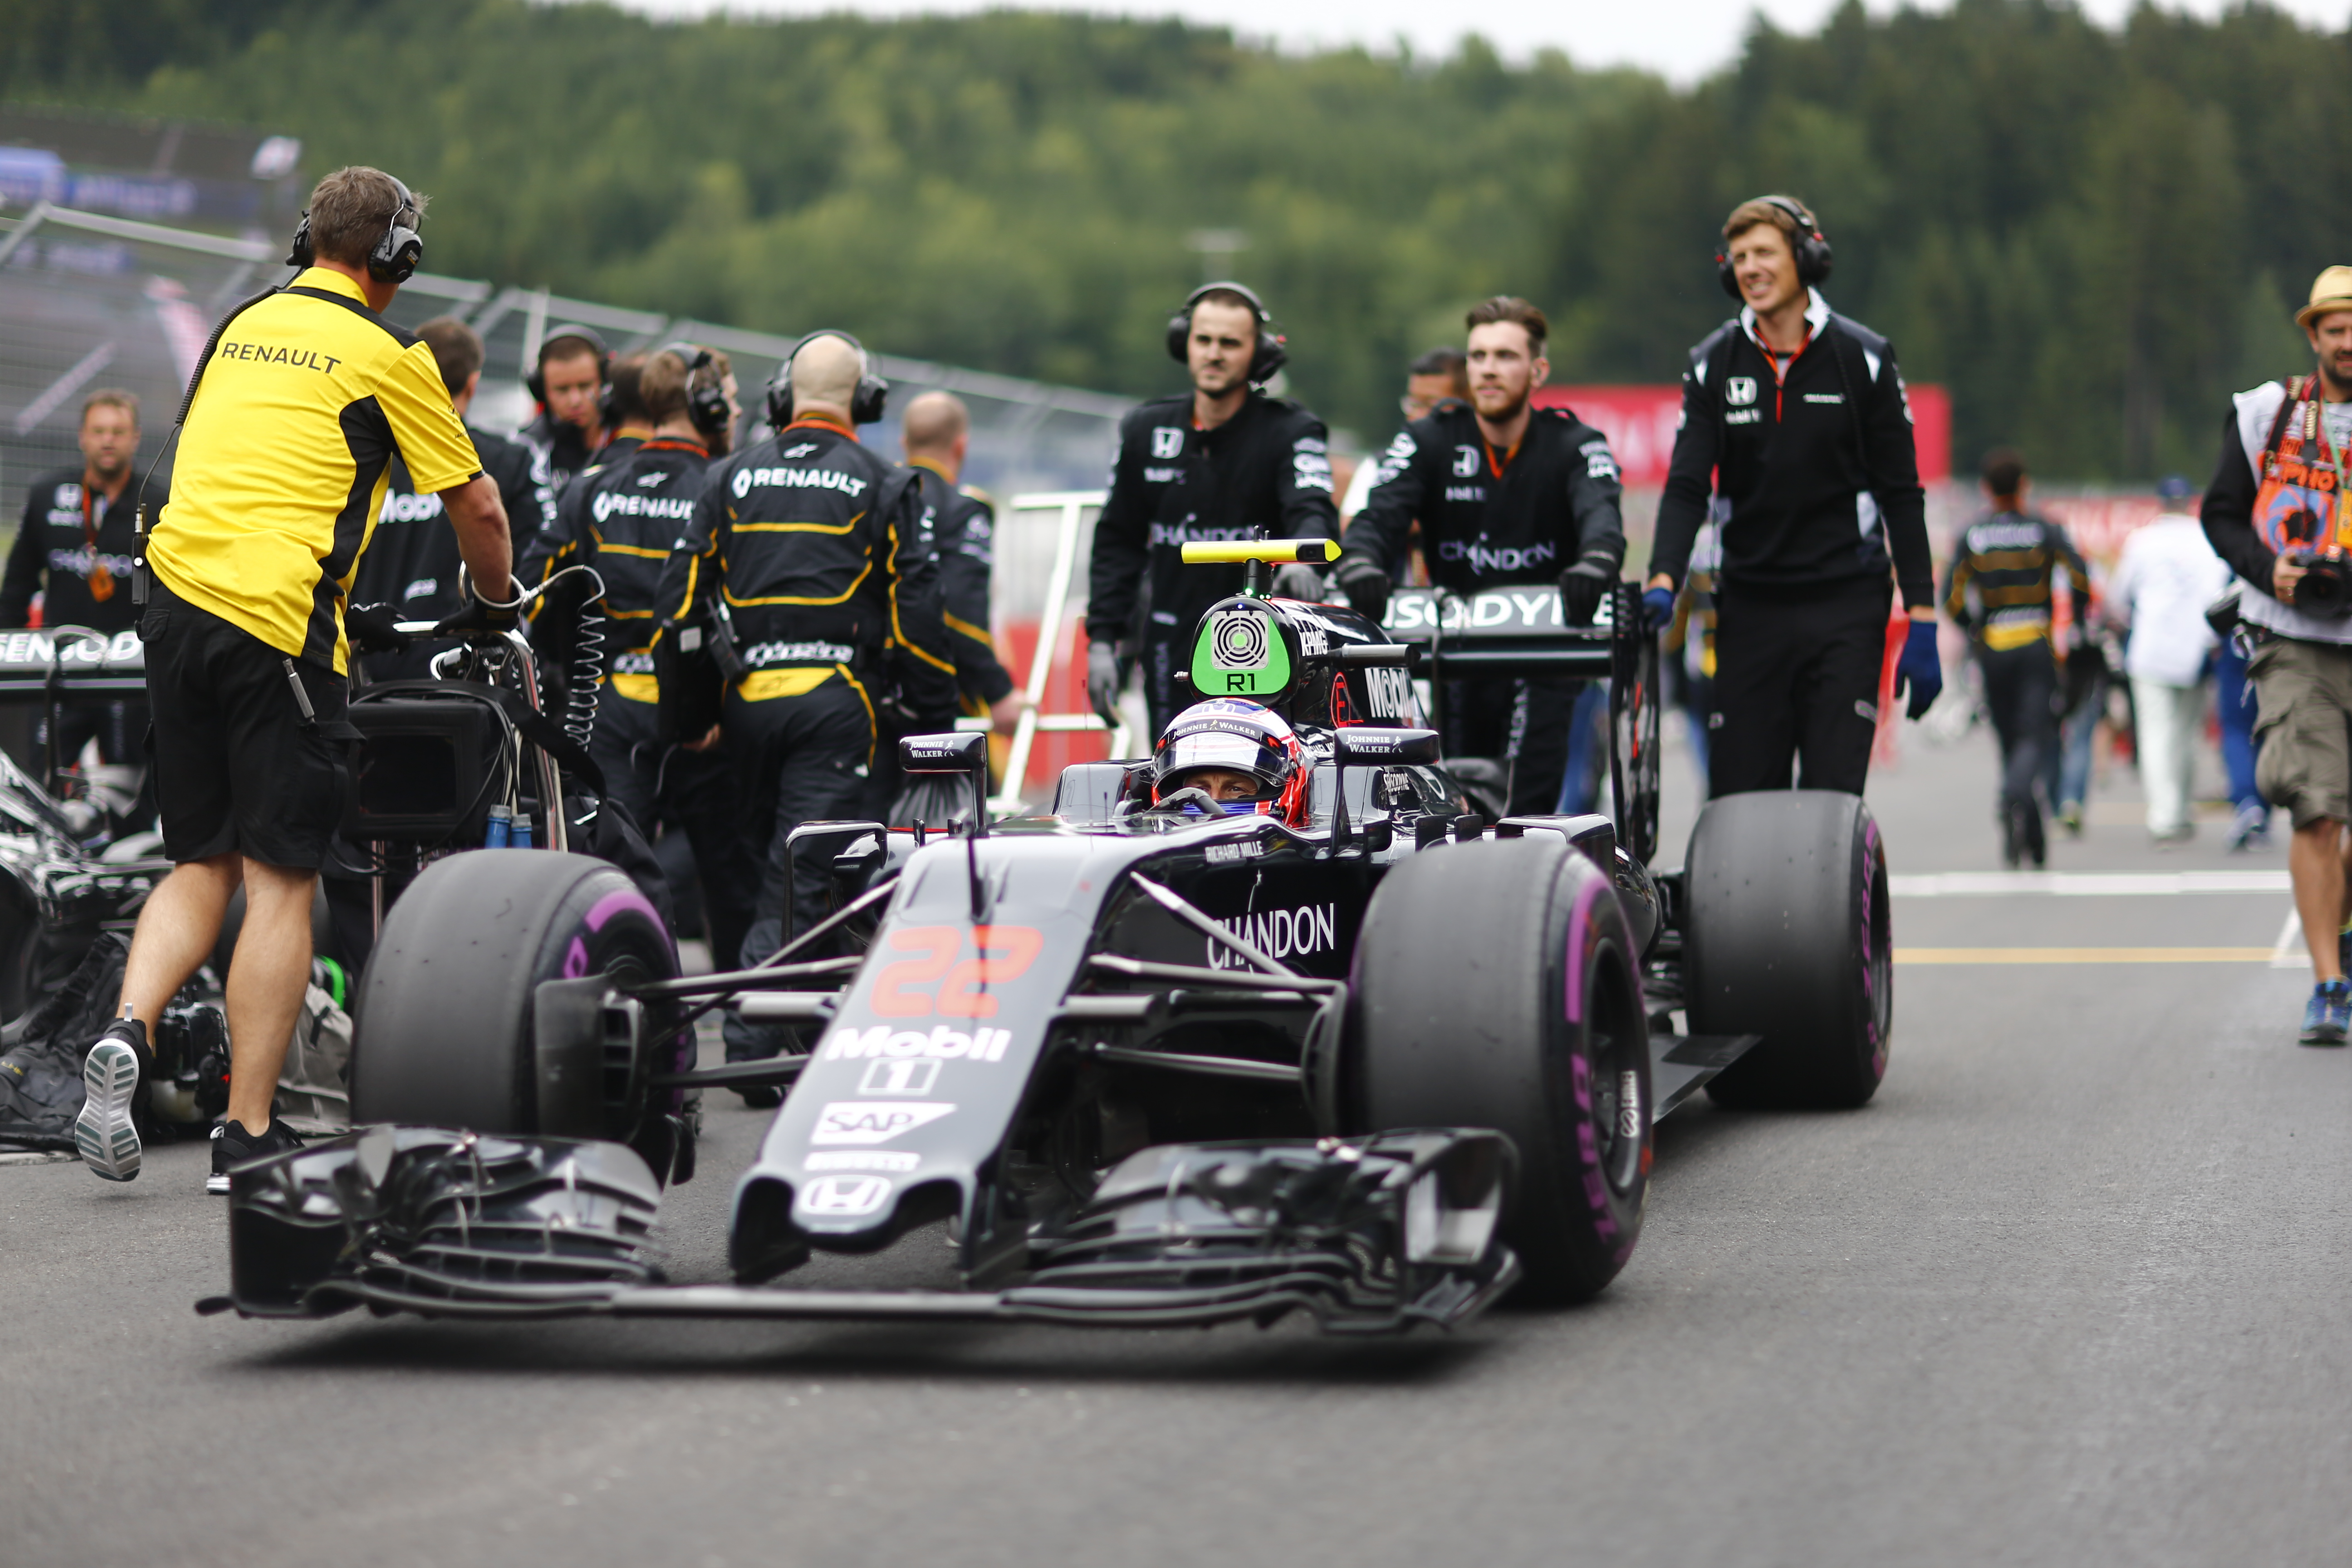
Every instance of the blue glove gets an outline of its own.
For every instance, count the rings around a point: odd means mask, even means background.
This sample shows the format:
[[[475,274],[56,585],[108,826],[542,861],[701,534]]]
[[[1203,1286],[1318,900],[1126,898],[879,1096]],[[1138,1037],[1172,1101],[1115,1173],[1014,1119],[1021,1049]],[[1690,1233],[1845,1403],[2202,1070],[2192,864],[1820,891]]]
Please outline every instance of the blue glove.
[[[1895,688],[1896,697],[1908,692],[1907,717],[1915,721],[1924,716],[1942,689],[1943,679],[1937,645],[1937,628],[1934,620],[1911,620],[1906,639],[1896,667]]]
[[[1664,587],[1654,587],[1644,592],[1642,600],[1644,620],[1649,629],[1655,631],[1668,626],[1673,622],[1675,595],[1674,590]]]

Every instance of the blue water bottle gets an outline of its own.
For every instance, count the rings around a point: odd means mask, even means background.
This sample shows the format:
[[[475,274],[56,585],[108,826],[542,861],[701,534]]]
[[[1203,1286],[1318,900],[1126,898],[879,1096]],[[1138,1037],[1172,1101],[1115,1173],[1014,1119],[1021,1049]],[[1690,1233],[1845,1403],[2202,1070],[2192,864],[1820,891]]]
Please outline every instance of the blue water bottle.
[[[502,804],[489,807],[483,847],[488,849],[509,847],[513,814],[510,808]]]
[[[518,812],[513,816],[509,843],[511,847],[526,849],[533,847],[532,821],[529,814]]]

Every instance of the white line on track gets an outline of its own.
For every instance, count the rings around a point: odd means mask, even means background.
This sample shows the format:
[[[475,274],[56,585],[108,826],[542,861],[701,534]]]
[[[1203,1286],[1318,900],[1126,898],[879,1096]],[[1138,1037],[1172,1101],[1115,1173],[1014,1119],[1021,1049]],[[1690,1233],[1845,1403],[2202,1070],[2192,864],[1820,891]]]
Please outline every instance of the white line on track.
[[[2209,894],[2273,894],[2291,892],[2289,874],[2282,869],[2239,871],[2124,872],[1965,872],[1889,875],[1890,891],[1896,898],[1926,898],[2033,895],[2067,897],[2167,896]]]
[[[2302,970],[2310,962],[2303,940],[2303,931],[2297,911],[2291,906],[2274,944],[2269,966],[2275,970]]]

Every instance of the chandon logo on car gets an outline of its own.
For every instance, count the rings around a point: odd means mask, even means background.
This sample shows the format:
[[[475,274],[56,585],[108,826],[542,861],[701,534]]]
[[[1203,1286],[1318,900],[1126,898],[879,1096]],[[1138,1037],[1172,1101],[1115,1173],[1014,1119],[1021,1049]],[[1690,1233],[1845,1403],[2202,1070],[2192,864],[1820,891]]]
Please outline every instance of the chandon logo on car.
[[[854,1026],[835,1027],[820,1053],[821,1059],[899,1058],[962,1059],[989,1062],[1001,1060],[1011,1037],[1009,1030],[982,1027],[966,1033],[941,1024],[928,1031],[895,1030],[889,1025],[877,1025],[862,1031]]]
[[[1227,931],[1274,957],[1302,956],[1333,950],[1336,946],[1336,903],[1296,909],[1259,911],[1219,922]],[[1223,947],[1212,945],[1208,952],[1213,968],[1244,968],[1245,961]]]
[[[815,1145],[879,1144],[951,1113],[957,1107],[950,1102],[845,1101],[826,1104],[820,1111],[809,1142]]]

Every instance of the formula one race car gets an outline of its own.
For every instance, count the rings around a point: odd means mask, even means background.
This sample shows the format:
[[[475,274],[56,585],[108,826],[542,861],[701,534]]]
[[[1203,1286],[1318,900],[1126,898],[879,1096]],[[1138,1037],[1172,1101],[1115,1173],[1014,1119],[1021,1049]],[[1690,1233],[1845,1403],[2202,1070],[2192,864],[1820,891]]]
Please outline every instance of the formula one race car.
[[[253,1315],[320,1316],[358,1306],[444,1316],[696,1316],[1015,1320],[1131,1325],[1274,1320],[1302,1307],[1334,1332],[1461,1323],[1513,1287],[1551,1302],[1590,1297],[1625,1267],[1642,1226],[1654,1122],[1701,1087],[1738,1104],[1859,1105],[1885,1072],[1891,1007],[1885,852],[1858,798],[1803,792],[1737,797],[1706,809],[1681,871],[1651,871],[1657,813],[1655,650],[1622,587],[1600,628],[1564,627],[1555,591],[1398,595],[1385,627],[1349,609],[1267,596],[1269,564],[1327,560],[1325,541],[1185,546],[1188,560],[1251,560],[1246,588],[1202,617],[1189,673],[1194,694],[1263,704],[1297,737],[1304,773],[1286,804],[1234,809],[1138,761],[1074,765],[1043,814],[990,822],[982,735],[913,737],[901,749],[908,770],[968,776],[972,808],[950,826],[807,823],[794,838],[831,869],[834,911],[753,970],[686,978],[646,900],[613,867],[545,850],[467,852],[427,867],[392,911],[362,989],[352,1086],[359,1132],[237,1172],[232,1203],[233,1295],[204,1304]],[[1419,721],[1418,676],[1609,676],[1612,816],[1479,818]],[[649,1237],[662,1184],[694,1173],[692,1088],[790,1087],[732,1202],[730,1285],[667,1285]],[[771,1284],[818,1251],[866,1254],[945,1219],[964,1289],[840,1291]],[[693,1020],[718,1008],[796,1030],[808,1046],[773,1060],[694,1068]]]

